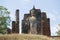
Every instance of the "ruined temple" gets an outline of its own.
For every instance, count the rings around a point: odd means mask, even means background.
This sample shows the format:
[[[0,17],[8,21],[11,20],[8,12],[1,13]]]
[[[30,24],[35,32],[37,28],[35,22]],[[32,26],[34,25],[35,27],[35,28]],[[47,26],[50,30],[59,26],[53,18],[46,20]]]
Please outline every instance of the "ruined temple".
[[[22,22],[22,33],[29,34],[38,34],[50,36],[51,35],[50,32],[50,20],[51,19],[47,18],[46,12],[41,12],[41,10],[40,9],[36,9],[34,5],[33,7],[30,11],[29,13],[24,14],[24,16]]]
[[[19,10],[17,8],[16,12],[15,17],[16,15],[16,21],[12,21],[12,33],[19,33]]]

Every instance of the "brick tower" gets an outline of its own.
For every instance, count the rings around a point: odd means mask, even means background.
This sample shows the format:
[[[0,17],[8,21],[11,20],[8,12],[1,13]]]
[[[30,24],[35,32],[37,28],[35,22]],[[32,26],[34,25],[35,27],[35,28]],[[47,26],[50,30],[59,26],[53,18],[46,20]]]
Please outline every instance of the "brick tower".
[[[16,10],[16,15],[15,13],[16,19],[16,21],[12,21],[12,33],[19,33],[19,10]]]

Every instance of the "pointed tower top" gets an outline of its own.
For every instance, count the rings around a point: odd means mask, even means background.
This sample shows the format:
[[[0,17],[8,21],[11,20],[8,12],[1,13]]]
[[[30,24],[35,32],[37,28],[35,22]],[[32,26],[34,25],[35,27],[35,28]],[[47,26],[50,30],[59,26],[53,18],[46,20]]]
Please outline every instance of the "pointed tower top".
[[[33,9],[35,9],[35,6],[33,4]]]

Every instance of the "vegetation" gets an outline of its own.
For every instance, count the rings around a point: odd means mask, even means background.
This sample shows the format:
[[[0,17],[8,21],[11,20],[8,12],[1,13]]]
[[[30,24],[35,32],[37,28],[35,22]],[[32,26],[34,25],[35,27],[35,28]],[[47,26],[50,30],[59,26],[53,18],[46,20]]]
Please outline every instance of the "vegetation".
[[[58,24],[59,28],[58,26],[57,36],[60,36],[60,24]]]
[[[60,36],[60,29],[57,33],[57,36]]]
[[[0,40],[57,40],[52,38],[45,36],[41,35],[37,35],[27,34],[12,34],[8,35],[9,34],[5,35],[0,35]]]
[[[7,26],[9,26],[10,20],[10,15],[9,17],[10,12],[5,8],[6,7],[0,6],[0,32],[1,34],[5,34],[7,29]]]

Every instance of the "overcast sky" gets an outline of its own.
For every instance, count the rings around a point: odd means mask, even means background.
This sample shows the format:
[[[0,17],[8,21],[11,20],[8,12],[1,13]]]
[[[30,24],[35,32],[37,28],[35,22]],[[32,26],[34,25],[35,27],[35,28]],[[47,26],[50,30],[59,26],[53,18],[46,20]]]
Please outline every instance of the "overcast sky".
[[[60,24],[60,0],[0,0],[0,6],[3,6],[7,8],[10,12],[11,20],[15,20],[15,13],[16,9],[19,9],[20,11],[20,29],[21,29],[21,21],[23,18],[24,14],[29,12],[30,8],[31,10],[34,4],[36,8],[41,9],[42,12],[46,12],[48,18],[50,18],[50,23],[51,31],[51,35],[56,35],[56,33],[55,33],[57,30],[58,24]],[[10,25],[10,27],[11,27],[11,26]],[[20,30],[20,31],[21,31],[21,30]]]

